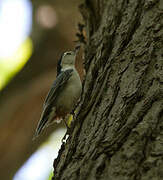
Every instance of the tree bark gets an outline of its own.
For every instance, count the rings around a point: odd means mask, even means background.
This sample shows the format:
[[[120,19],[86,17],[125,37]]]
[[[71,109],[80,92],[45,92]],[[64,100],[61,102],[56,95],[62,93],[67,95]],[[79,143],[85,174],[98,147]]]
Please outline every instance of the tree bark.
[[[87,0],[79,7],[85,22],[86,39],[84,59],[86,74],[83,84],[83,90],[80,103],[78,107],[72,131],[66,143],[62,145],[58,156],[54,163],[54,175],[53,179],[58,180],[92,180],[97,179],[108,180],[159,180],[163,179],[163,2],[160,0]]]

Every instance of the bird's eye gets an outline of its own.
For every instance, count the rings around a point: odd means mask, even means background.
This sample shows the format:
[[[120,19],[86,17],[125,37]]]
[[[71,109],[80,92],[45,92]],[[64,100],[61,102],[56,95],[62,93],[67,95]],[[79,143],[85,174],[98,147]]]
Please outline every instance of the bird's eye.
[[[71,52],[67,52],[66,55],[71,55]]]

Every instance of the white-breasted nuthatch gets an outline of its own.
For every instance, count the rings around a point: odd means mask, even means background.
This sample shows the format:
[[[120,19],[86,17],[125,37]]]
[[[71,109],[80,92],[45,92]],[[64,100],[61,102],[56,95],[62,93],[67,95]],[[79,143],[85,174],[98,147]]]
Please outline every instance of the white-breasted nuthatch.
[[[80,96],[82,87],[81,81],[78,73],[75,67],[75,63],[76,55],[79,49],[79,47],[78,47],[73,51],[69,51],[64,53],[58,63],[57,68],[57,76],[47,96],[43,105],[43,111],[41,115],[41,117],[36,130],[35,137],[37,137],[45,127],[54,122],[56,122],[60,119],[63,119],[72,111],[76,104]]]

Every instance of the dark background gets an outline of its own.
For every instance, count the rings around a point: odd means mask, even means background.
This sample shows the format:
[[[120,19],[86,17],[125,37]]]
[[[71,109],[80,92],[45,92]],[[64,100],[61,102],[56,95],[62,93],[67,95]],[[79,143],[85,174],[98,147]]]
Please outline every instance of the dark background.
[[[31,37],[33,44],[33,51],[32,55],[24,67],[3,89],[0,93],[0,179],[7,180],[11,179],[16,172],[21,166],[39,146],[55,129],[64,125],[56,125],[47,129],[39,138],[34,141],[32,139],[42,108],[43,101],[56,75],[56,65],[57,61],[63,52],[71,49],[75,47],[75,43],[73,41],[77,40],[76,34],[78,31],[78,23],[82,21],[78,8],[80,2],[75,0],[56,0],[36,1],[32,1],[33,9],[33,23],[30,37]],[[49,20],[50,16],[50,10],[54,11],[55,14],[56,12],[57,24],[51,27],[46,27],[40,24],[38,17],[38,12],[42,7],[51,8],[51,10],[47,9],[47,15],[42,15],[45,22]],[[77,67],[82,77],[82,66],[81,55],[79,55],[77,61]]]

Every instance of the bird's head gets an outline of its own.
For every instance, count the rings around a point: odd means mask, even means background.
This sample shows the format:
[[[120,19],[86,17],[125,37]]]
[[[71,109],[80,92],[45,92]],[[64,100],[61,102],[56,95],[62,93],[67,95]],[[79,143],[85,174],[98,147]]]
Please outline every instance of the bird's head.
[[[65,52],[62,57],[61,62],[61,67],[67,66],[70,65],[70,66],[75,65],[76,53],[75,51],[67,51],[69,52]]]
[[[71,66],[76,64],[75,63],[76,56],[79,50],[80,46],[77,46],[74,51],[69,51],[64,53],[61,59],[61,66],[62,68],[65,64],[66,66],[69,65]]]
[[[61,58],[58,62],[57,69],[57,75],[60,73],[61,69],[65,69],[74,67],[75,63],[76,56],[80,48],[81,47],[77,46],[74,51],[68,51],[64,53],[63,54]]]

